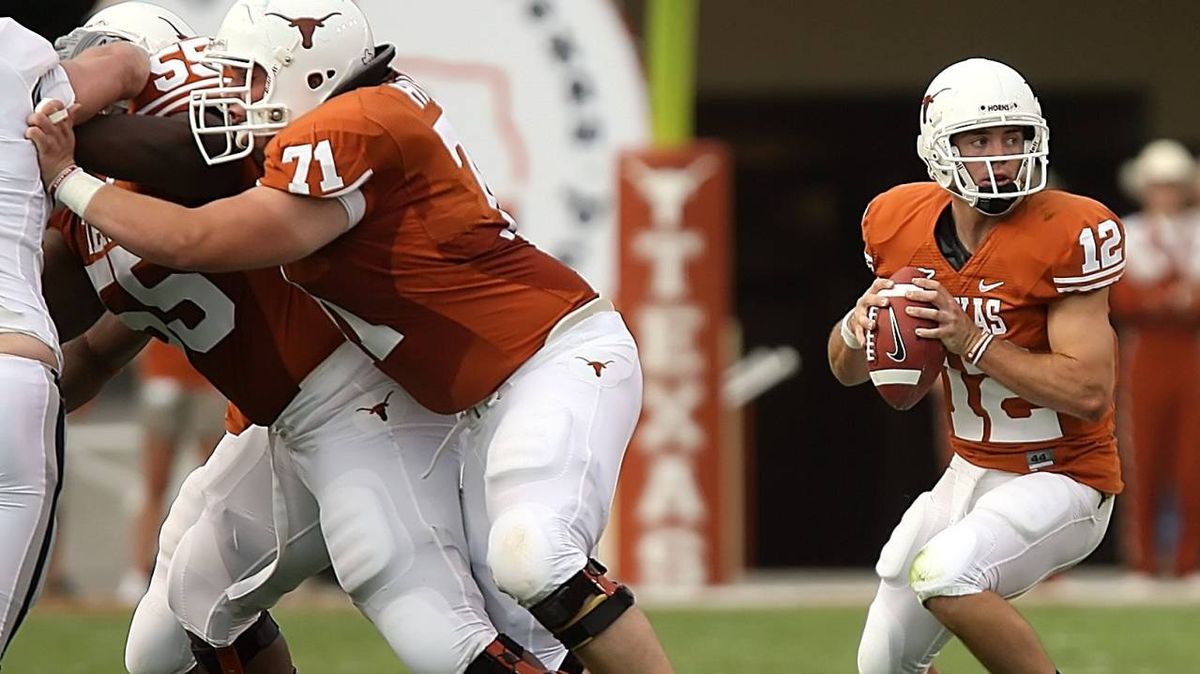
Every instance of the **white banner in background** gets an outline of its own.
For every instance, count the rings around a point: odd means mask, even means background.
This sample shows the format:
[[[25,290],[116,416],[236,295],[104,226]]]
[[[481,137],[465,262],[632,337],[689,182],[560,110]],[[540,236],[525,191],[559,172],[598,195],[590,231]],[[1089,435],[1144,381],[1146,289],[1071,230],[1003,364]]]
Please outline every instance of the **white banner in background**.
[[[447,110],[466,147],[506,209],[515,215],[523,235],[577,269],[606,295],[617,292],[616,227],[616,162],[619,150],[640,148],[649,141],[649,116],[645,81],[630,34],[610,0],[359,0],[373,27],[377,42],[397,45],[396,66],[421,83]],[[214,33],[229,2],[222,0],[155,0],[186,18],[197,31]]]

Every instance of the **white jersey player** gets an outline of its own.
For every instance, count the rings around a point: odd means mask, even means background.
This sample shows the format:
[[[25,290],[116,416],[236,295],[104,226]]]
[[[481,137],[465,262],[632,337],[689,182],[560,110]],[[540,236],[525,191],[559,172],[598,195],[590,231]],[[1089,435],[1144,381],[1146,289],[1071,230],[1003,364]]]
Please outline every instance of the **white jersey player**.
[[[62,445],[62,409],[55,376],[62,362],[58,338],[41,293],[41,239],[50,206],[42,184],[35,147],[26,138],[26,120],[39,100],[50,97],[74,103],[78,97],[71,82],[85,80],[110,59],[147,59],[123,45],[100,50],[84,61],[64,67],[50,43],[9,18],[0,18],[0,542],[0,659],[35,599],[50,552],[57,496],[61,487]],[[74,112],[76,120],[131,94],[128,82],[86,83],[79,97],[83,105]]]

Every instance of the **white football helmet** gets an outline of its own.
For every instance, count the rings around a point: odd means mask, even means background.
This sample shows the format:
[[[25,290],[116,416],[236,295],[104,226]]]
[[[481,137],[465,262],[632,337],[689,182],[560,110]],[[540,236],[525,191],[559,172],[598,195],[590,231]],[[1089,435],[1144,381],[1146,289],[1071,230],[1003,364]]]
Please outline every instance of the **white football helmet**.
[[[183,19],[173,12],[148,2],[131,0],[109,6],[91,15],[80,28],[99,33],[136,44],[152,54],[165,47],[196,35],[195,31]]]
[[[948,66],[932,80],[922,100],[919,119],[920,132],[917,138],[917,153],[926,164],[931,178],[976,209],[988,215],[1001,215],[1014,207],[1021,197],[1035,193],[1045,188],[1048,175],[1049,130],[1040,105],[1031,88],[1017,71],[1005,64],[982,58],[972,58]],[[1020,154],[962,157],[951,141],[952,136],[962,132],[998,126],[1019,126],[1027,129],[1023,150]],[[1020,159],[1022,163],[1013,183],[999,186],[993,180],[989,186],[981,188],[970,176],[965,163],[972,162],[986,163],[990,176],[993,163]]]
[[[227,13],[203,60],[208,65],[223,72],[228,79],[225,86],[192,93],[190,115],[193,132],[207,162],[212,164],[241,159],[254,149],[253,136],[272,136],[296,118],[318,106],[342,85],[369,66],[375,54],[372,32],[364,14],[352,0],[237,0]],[[256,64],[266,72],[265,92],[258,100],[252,100],[251,88]],[[225,151],[210,155],[201,141],[207,135],[225,135]],[[220,121],[215,124],[206,114],[215,113]]]

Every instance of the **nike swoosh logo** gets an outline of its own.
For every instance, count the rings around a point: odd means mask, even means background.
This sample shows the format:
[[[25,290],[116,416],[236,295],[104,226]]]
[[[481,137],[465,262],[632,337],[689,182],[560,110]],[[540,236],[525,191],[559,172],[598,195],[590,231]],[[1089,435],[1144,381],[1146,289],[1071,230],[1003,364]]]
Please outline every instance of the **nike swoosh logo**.
[[[989,292],[1004,285],[1004,281],[999,281],[994,283],[988,284],[982,278],[979,283],[979,292]]]
[[[898,321],[896,317],[894,308],[889,308],[888,314],[889,314],[894,346],[894,351],[887,353],[888,357],[895,362],[903,362],[906,356],[906,350]]]

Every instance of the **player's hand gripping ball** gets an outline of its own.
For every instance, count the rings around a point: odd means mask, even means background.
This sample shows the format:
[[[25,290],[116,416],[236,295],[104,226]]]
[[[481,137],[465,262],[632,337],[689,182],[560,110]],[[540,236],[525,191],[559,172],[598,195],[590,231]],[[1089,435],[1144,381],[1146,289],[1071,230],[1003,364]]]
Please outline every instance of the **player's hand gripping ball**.
[[[909,305],[933,308],[932,304],[910,300],[904,296],[908,290],[922,290],[913,284],[911,279],[925,276],[913,267],[904,267],[891,276],[895,286],[879,291],[879,295],[888,298],[888,305],[883,307],[871,306],[867,316],[875,322],[875,330],[866,333],[865,352],[870,378],[882,397],[895,409],[906,410],[912,407],[924,397],[940,374],[946,355],[943,343],[939,339],[918,338],[914,332],[916,328],[934,328],[938,325],[932,320],[909,316],[905,310]]]

